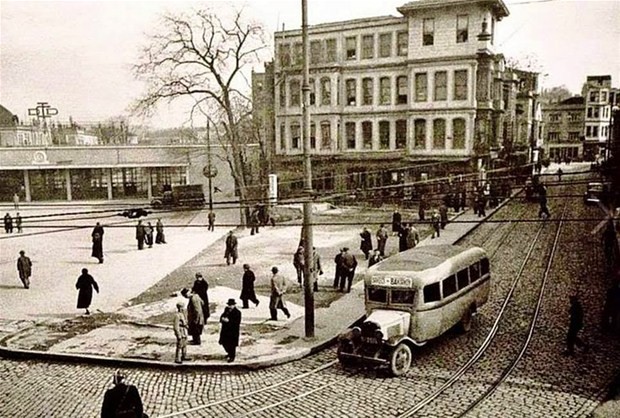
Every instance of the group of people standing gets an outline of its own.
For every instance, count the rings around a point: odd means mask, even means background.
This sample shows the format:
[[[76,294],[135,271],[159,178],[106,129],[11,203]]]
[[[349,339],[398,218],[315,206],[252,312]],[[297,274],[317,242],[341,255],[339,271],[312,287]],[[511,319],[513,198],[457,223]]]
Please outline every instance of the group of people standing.
[[[161,220],[162,219],[158,219],[154,228],[149,220],[145,226],[139,219],[136,229],[136,237],[138,249],[139,250],[145,249],[144,248],[145,243],[148,247],[148,248],[152,248],[154,242],[153,239],[153,235],[154,231],[156,232],[155,241],[156,244],[166,244],[165,236],[164,231],[164,226]]]
[[[4,227],[5,233],[12,233],[16,227],[18,233],[23,233],[22,221],[22,217],[18,211],[14,219],[7,211],[3,219],[4,223]]]

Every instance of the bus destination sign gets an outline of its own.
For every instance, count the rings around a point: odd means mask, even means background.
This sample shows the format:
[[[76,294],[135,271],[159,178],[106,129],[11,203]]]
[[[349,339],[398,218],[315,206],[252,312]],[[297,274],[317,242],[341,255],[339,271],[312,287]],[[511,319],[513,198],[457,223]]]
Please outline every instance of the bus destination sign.
[[[397,277],[379,276],[371,277],[371,285],[383,286],[402,287],[412,287],[413,283],[412,278],[408,277]]]

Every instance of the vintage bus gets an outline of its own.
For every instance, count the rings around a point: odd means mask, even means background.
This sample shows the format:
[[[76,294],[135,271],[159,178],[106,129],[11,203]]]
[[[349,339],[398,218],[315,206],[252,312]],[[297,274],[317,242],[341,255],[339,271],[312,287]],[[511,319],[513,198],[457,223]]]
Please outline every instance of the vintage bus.
[[[364,274],[366,317],[364,322],[339,336],[338,357],[342,365],[349,365],[356,362],[387,366],[393,375],[398,376],[407,372],[412,362],[412,348],[423,345],[428,341],[439,336],[458,324],[463,332],[470,330],[473,314],[488,300],[490,288],[490,265],[486,252],[480,247],[464,247],[453,245],[421,246],[396,254],[370,268]]]

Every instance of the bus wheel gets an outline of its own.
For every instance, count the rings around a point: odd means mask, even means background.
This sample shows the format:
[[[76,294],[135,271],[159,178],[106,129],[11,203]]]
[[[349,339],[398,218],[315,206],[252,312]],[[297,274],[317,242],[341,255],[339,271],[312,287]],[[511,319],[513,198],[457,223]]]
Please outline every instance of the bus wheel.
[[[390,362],[390,370],[393,376],[401,376],[405,374],[409,369],[411,365],[412,361],[412,353],[410,348],[407,344],[401,343],[394,349],[391,355]]]
[[[471,307],[466,310],[461,319],[460,324],[460,328],[461,332],[466,333],[470,331],[472,326],[473,308],[472,309]]]

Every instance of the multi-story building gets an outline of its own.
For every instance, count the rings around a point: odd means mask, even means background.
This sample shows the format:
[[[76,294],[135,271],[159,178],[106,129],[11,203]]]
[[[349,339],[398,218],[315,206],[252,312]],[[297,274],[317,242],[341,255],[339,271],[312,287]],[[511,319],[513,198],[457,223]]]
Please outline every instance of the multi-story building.
[[[567,159],[576,160],[584,159],[584,152],[585,108],[585,102],[584,97],[579,96],[575,96],[556,103],[550,103],[543,106],[544,128],[543,133],[545,141],[545,153],[551,161],[563,161]]]
[[[310,140],[315,189],[340,191],[413,181],[432,175],[469,172],[489,163],[489,159],[500,151],[507,140],[532,144],[532,118],[541,115],[533,101],[521,106],[528,121],[516,121],[517,95],[526,76],[512,72],[508,89],[514,96],[509,110],[510,99],[505,95],[504,57],[495,51],[494,36],[496,23],[510,14],[502,0],[418,0],[397,8],[402,17],[385,16],[309,26],[310,108]],[[264,89],[263,94],[272,95],[273,118],[264,122],[274,130],[268,141],[272,143],[273,171],[278,173],[283,192],[302,188],[302,47],[300,30],[275,32],[275,61],[273,65],[273,90]],[[509,128],[503,125],[509,111],[515,115]],[[254,95],[255,105],[266,101]],[[531,92],[518,100],[535,98]],[[528,77],[537,79],[537,74],[528,73]]]
[[[609,139],[612,114],[612,108],[618,104],[619,89],[612,87],[612,77],[609,75],[601,76],[587,76],[586,82],[583,87],[582,94],[585,100],[585,137],[583,154],[585,160],[592,160],[605,157],[606,150]]]

